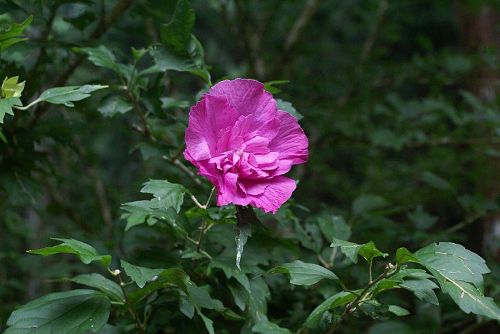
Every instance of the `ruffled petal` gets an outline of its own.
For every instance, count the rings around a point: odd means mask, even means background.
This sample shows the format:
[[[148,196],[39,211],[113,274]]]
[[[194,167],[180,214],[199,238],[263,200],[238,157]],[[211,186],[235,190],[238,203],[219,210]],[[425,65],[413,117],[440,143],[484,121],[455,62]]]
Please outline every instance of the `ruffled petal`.
[[[308,153],[308,140],[304,132],[294,117],[287,113],[282,111],[278,111],[278,119],[280,123],[280,128],[278,133],[269,144],[270,151],[279,152],[279,161],[287,160],[293,164],[299,164],[307,161]]]
[[[234,125],[238,117],[238,113],[234,108],[230,106],[226,99],[221,98],[208,95],[205,95],[191,110],[189,114],[189,125],[186,131],[185,139],[186,141],[186,149],[194,160],[203,160],[211,158],[219,153],[217,144],[224,129]]]
[[[294,180],[283,176],[278,176],[270,180],[252,183],[252,190],[247,185],[247,198],[250,199],[250,204],[261,209],[265,212],[269,212],[276,213],[281,206],[289,199],[296,188],[296,184]],[[253,196],[251,193],[257,193],[264,188],[263,192]]]
[[[275,136],[278,130],[279,124],[276,119],[277,108],[276,107],[276,102],[270,93],[265,90],[263,84],[255,80],[249,79],[235,79],[233,80],[225,80],[218,83],[212,87],[208,93],[210,95],[226,98],[230,105],[234,107],[241,116],[246,116],[250,115],[253,122],[252,129],[253,135],[257,134],[271,139]]]

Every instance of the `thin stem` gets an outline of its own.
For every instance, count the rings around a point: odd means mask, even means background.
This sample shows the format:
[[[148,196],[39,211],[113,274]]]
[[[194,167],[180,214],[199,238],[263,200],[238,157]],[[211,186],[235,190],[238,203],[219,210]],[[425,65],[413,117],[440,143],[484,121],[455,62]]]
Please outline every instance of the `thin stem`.
[[[120,274],[118,273],[116,276],[118,277],[120,284],[119,284],[122,291],[125,299],[125,303],[130,314],[136,323],[136,326],[139,332],[139,333],[144,334],[146,333],[144,325],[141,322],[138,316],[133,309],[131,305],[126,291],[124,287],[126,285],[125,284],[122,279]]]
[[[197,198],[193,195],[191,194],[190,196],[193,201],[196,205],[197,206],[201,209],[204,210],[206,209],[206,206],[200,203]]]
[[[211,191],[207,200],[205,204],[205,208],[208,208],[209,205],[213,195],[215,191],[215,187],[212,187]]]
[[[201,248],[202,239],[204,234],[207,227],[207,221],[204,217],[200,232],[197,242],[197,252],[200,252]]]
[[[26,110],[33,106],[34,105],[40,102],[41,102],[41,100],[37,98],[37,99],[28,104],[29,105],[23,106],[13,106],[13,108],[20,110]]]
[[[347,305],[339,320],[330,329],[327,333],[330,334],[334,333],[345,319],[345,318],[358,308],[358,306],[368,298],[371,292],[370,289],[383,279],[390,277],[398,272],[400,268],[399,267],[395,270],[391,272],[394,266],[389,263],[385,267],[384,271],[375,279],[370,282],[362,291],[356,298],[355,300]]]
[[[370,261],[369,264],[369,282],[370,284],[373,280],[372,273],[372,269],[373,261]]]

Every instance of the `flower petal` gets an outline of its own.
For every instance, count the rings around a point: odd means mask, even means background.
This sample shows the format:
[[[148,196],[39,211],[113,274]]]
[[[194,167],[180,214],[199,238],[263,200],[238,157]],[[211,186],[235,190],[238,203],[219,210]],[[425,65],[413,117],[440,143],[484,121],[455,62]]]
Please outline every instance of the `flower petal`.
[[[196,105],[192,107],[189,116],[189,125],[186,131],[185,139],[186,141],[186,149],[194,160],[205,160],[217,155],[218,151],[217,143],[223,130],[234,125],[238,117],[238,113],[234,108],[230,106],[226,99],[221,98],[208,95],[205,95]]]
[[[304,132],[294,117],[287,113],[282,111],[278,111],[278,119],[280,123],[280,128],[278,133],[269,144],[270,151],[278,152],[280,161],[289,160],[293,164],[299,164],[307,161],[308,153],[308,140]]]
[[[265,90],[263,84],[255,80],[249,79],[235,79],[233,80],[225,80],[218,83],[211,88],[208,94],[226,98],[230,105],[235,108],[240,115],[244,116],[251,115],[255,124],[252,129],[260,135],[264,136],[270,139],[276,135],[277,128],[278,124],[275,119],[277,111],[276,102],[270,93]]]
[[[283,176],[278,176],[270,180],[252,183],[252,190],[247,185],[247,196],[251,205],[261,209],[266,212],[276,213],[281,206],[289,199],[296,188],[296,184],[294,180]],[[263,193],[256,195],[251,195],[253,191],[261,190],[264,185],[265,187]]]

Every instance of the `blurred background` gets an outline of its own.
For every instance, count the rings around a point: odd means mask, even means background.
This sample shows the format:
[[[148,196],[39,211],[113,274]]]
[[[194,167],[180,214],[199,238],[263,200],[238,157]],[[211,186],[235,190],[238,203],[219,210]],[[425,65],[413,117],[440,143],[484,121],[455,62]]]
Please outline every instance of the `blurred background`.
[[[484,286],[489,295],[498,297],[500,230],[499,194],[500,190],[500,133],[499,90],[500,2],[496,0],[263,0],[192,0],[196,13],[195,34],[201,43],[214,82],[225,78],[250,77],[265,82],[279,80],[272,86],[276,96],[290,102],[304,118],[300,121],[310,140],[310,161],[292,171],[300,182],[293,201],[307,231],[314,234],[314,217],[323,212],[333,212],[349,219],[355,241],[374,240],[381,250],[392,251],[402,245],[414,250],[434,240],[456,241],[485,257],[492,271]],[[25,254],[25,250],[44,247],[52,236],[81,239],[101,249],[126,252],[152,236],[140,231],[128,240],[123,231],[125,222],[120,217],[120,204],[136,199],[142,183],[151,178],[185,182],[185,176],[161,159],[164,148],[142,141],[141,134],[130,130],[135,114],[107,116],[100,110],[107,93],[102,92],[68,110],[60,106],[42,107],[7,118],[3,125],[8,144],[0,143],[0,330],[14,306],[60,288],[66,283],[50,283],[52,278],[73,272],[80,266],[77,261],[40,259]],[[26,83],[25,100],[52,86],[91,83],[118,85],[110,72],[95,66],[74,48],[103,45],[115,51],[119,62],[132,62],[130,47],[145,48],[159,40],[159,27],[170,19],[177,1],[120,0],[42,1],[0,0],[0,23],[21,22],[31,14],[35,17],[27,30],[28,40],[1,54],[0,73],[2,77],[17,75]],[[170,72],[147,81],[142,97],[153,113],[169,113],[168,100],[158,101],[158,96],[173,97],[181,105],[175,112],[185,123],[187,109],[205,83],[185,73]],[[428,322],[429,332],[457,333],[475,323],[451,305],[448,310],[445,302],[442,312],[422,309],[407,322]],[[161,121],[151,124],[172,148],[182,142],[184,127]],[[496,333],[499,328],[491,324],[467,333]],[[458,327],[441,330],[448,320]]]

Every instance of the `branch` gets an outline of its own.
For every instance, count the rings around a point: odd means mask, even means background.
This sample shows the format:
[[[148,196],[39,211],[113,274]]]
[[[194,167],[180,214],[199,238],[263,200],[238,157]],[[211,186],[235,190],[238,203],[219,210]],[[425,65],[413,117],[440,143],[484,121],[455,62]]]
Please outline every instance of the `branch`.
[[[291,49],[295,45],[303,31],[310,21],[316,12],[320,4],[320,0],[308,0],[306,3],[304,8],[301,14],[296,20],[290,31],[285,39],[284,49],[285,53]]]
[[[91,34],[90,39],[96,39],[102,36],[133,3],[133,0],[120,0],[113,8],[110,14],[103,17],[101,19],[98,23],[95,31]],[[79,56],[73,60],[62,74],[54,81],[50,87],[58,87],[63,86],[76,69],[82,62],[85,58],[84,54]],[[49,107],[49,104],[45,103],[36,110],[33,119],[27,124],[30,129],[38,120],[42,116],[46,113]]]

